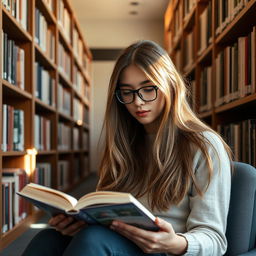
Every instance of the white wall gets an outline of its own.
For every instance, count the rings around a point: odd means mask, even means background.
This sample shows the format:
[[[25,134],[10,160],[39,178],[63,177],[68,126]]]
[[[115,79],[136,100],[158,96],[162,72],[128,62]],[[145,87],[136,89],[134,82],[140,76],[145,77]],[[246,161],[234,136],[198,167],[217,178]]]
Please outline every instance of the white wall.
[[[105,21],[92,21],[88,20],[80,24],[83,31],[84,37],[87,43],[90,48],[125,48],[132,43],[138,40],[145,39],[153,40],[161,45],[163,44],[163,21],[137,22],[120,22],[107,20]],[[97,148],[105,111],[107,92],[109,80],[114,65],[114,61],[94,61],[92,65],[92,82],[91,99],[90,134],[91,138],[90,143],[90,155],[91,171],[97,171],[99,162],[99,153]]]
[[[91,171],[97,171],[98,169],[99,158],[100,152],[99,153],[100,148],[98,146],[98,141],[100,136],[103,123],[106,103],[107,98],[108,84],[112,70],[114,65],[114,61],[98,61],[93,63],[92,82],[91,108],[90,123],[90,157]]]

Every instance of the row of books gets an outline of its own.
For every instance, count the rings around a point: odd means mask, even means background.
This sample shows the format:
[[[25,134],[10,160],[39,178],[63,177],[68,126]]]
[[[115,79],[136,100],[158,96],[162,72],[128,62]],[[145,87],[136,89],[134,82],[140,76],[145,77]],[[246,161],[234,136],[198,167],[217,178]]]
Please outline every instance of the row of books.
[[[89,113],[89,109],[90,108],[86,107],[84,109],[83,115],[83,119],[84,123],[89,125],[89,118],[90,120]]]
[[[26,30],[28,29],[28,16],[29,18],[28,11],[28,5],[27,0],[2,0],[3,5],[6,9],[6,10],[10,12],[13,17],[20,23],[22,27]]]
[[[58,110],[62,113],[68,116],[71,116],[71,94],[70,90],[65,87],[60,83],[59,82],[58,91]]]
[[[40,11],[39,9],[35,8],[35,41],[45,53],[49,58],[50,60],[54,62],[55,56],[55,37],[54,32],[50,27],[47,22],[47,21],[44,16]]]
[[[70,162],[66,160],[59,160],[58,162],[57,185],[57,189],[60,190],[64,191],[68,189],[70,185],[70,177],[72,174],[73,182],[78,182],[81,177],[85,174],[88,169],[89,159],[88,155],[84,155],[81,163],[81,159],[79,157],[75,157],[73,161],[72,168],[71,170],[70,167]],[[82,165],[84,169],[81,168]]]
[[[194,29],[187,33],[187,34],[184,38],[184,52],[183,59],[184,63],[183,66],[185,70],[189,67],[194,63],[195,56],[194,52],[195,53],[194,49],[195,45],[195,29]],[[181,65],[182,67],[181,59],[181,55],[179,54],[176,59],[178,61],[179,61],[178,65],[179,65],[181,69]],[[178,52],[181,53],[181,51]]]
[[[210,66],[202,68],[200,79],[200,104],[199,111],[202,112],[210,110],[212,107],[212,101],[211,103],[212,97],[211,99],[212,91],[212,66]]]
[[[176,42],[179,37],[180,37],[181,33],[183,18],[183,12],[182,5],[181,1],[177,1],[179,2],[177,8],[177,9],[174,13],[174,19],[173,30],[173,34],[174,36],[173,41]]]
[[[84,79],[81,73],[78,69],[76,65],[74,65],[73,74],[73,85],[75,89],[78,93],[83,95],[84,94],[80,92],[83,92],[84,88],[83,89],[84,83]]]
[[[63,31],[64,34],[68,42],[70,43],[71,33],[71,19],[70,14],[67,8],[66,8],[63,0],[59,0],[58,3],[59,8],[58,11],[58,22]]]
[[[34,140],[35,148],[38,150],[51,150],[51,141],[52,133],[51,124],[51,120],[47,119],[46,117],[42,116],[36,114],[35,116],[34,123],[35,121],[34,131],[35,137],[34,135]]]
[[[36,168],[33,175],[33,179],[34,183],[42,185],[49,187],[52,187],[52,168],[50,163],[46,162],[37,162],[36,164]]]
[[[14,109],[14,107],[9,105],[3,104],[3,138],[2,149],[4,152],[9,151],[24,151],[24,132],[25,128],[24,111],[20,109]],[[35,124],[34,129],[35,138],[34,142],[36,150],[51,150],[51,137],[52,133],[51,120],[45,117],[36,114],[34,119]],[[71,127],[61,122],[58,125],[58,149],[63,150],[71,150]],[[73,140],[74,150],[79,149],[81,139],[79,135],[79,129],[75,127],[73,130]],[[84,131],[84,145],[87,145],[85,149],[88,149],[88,134]]]
[[[2,171],[2,202],[1,200],[2,206],[2,233],[4,233],[11,229],[23,219],[27,216],[28,212],[28,205],[26,201],[15,193],[19,191],[28,183],[28,176],[24,170],[19,168],[3,168]]]
[[[2,57],[3,55],[2,62],[2,78],[10,83],[17,86],[22,89],[24,89],[25,85],[25,53],[24,49],[15,44],[15,41],[9,37],[6,33],[2,31]]]
[[[71,148],[71,127],[68,125],[62,122],[59,122],[58,125],[58,150],[70,150]]]
[[[43,0],[46,5],[47,5],[51,12],[55,11],[54,10],[54,0]]]
[[[193,9],[196,5],[196,2],[198,1],[194,0],[184,0],[183,3],[184,4],[183,11],[184,9],[183,14],[184,19],[185,21],[190,14]]]
[[[81,141],[80,131],[78,127],[74,127],[73,130],[73,149],[76,150],[82,149],[81,148],[81,143],[83,143],[83,148],[84,150],[88,150],[89,148],[89,133],[87,132],[83,132],[82,139]]]
[[[218,125],[217,130],[220,134],[222,134],[225,139],[227,143],[231,148],[234,154],[235,160],[247,163],[256,166],[256,119],[247,119],[249,120],[244,120],[239,122],[227,124],[228,125]]]
[[[12,106],[4,104],[3,105],[3,118],[2,137],[3,135],[2,149],[4,152],[7,151],[24,151],[24,126],[25,122],[24,117],[24,111],[20,109],[16,109]]]
[[[68,189],[69,185],[70,187],[70,182],[69,171],[70,165],[68,161],[64,160],[60,160],[58,161],[57,178],[57,189],[62,191]]]
[[[71,78],[71,59],[70,55],[63,45],[60,43],[59,42],[58,53],[58,68],[62,75],[68,80],[72,79]]]
[[[79,150],[81,148],[81,144],[80,144],[81,142],[79,134],[80,132],[78,127],[74,127],[73,130],[73,149],[75,150]]]
[[[89,150],[89,133],[88,132],[84,132],[83,135],[83,146],[85,150]]]
[[[74,120],[76,120],[80,126],[83,122],[83,104],[76,98],[74,98],[73,101],[73,116]]]
[[[89,101],[90,99],[90,88],[89,84],[86,84],[84,88],[84,95],[85,99]]]
[[[204,51],[211,42],[212,40],[212,2],[210,1],[207,6],[199,17],[199,38],[198,43],[199,41],[199,49],[197,53],[199,56]]]
[[[76,28],[75,30],[74,28],[73,33],[73,46],[74,54],[78,61],[80,65],[83,65],[83,61],[84,49],[82,41],[79,36],[79,34]],[[84,69],[87,66],[83,66]]]
[[[252,32],[248,35],[243,37],[239,37],[236,42],[232,45],[228,46],[222,51],[217,55],[216,62],[216,98],[215,107],[220,105],[244,96],[248,94],[255,93],[255,86],[256,80],[255,75],[256,55],[255,51],[256,39],[256,26],[254,26]]]
[[[41,100],[45,103],[51,106],[55,107],[55,79],[50,75],[49,71],[44,68],[40,63],[36,62],[34,64],[35,82],[36,88],[35,92],[35,96]]]
[[[216,17],[215,15],[216,29],[216,34],[218,34],[222,32],[225,28],[236,16],[248,3],[251,0],[225,0],[227,1],[220,0],[216,0],[215,3],[215,11]]]

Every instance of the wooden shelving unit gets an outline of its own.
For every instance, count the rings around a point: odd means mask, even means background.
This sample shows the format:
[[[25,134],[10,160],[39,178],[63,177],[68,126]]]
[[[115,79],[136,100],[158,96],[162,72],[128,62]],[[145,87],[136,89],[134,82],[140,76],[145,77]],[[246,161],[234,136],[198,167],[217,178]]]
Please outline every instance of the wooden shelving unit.
[[[35,182],[46,177],[46,169],[39,174],[38,163],[50,165],[50,170],[47,175],[47,181],[51,187],[68,191],[86,178],[89,173],[89,149],[90,127],[89,121],[90,105],[90,65],[92,57],[72,8],[68,0],[25,0],[7,1],[3,0],[0,9],[0,25],[3,31],[0,40],[0,50],[3,54],[0,66],[0,92],[1,96],[0,101],[0,128],[1,147],[0,154],[0,181],[2,185],[0,192],[1,201],[0,208],[0,251],[8,245],[19,236],[34,222],[43,214],[31,206],[26,206],[26,217],[11,224],[6,219],[6,191],[2,188],[6,184],[5,173],[6,168],[16,168],[25,170],[27,177],[27,182]],[[12,133],[17,124],[10,117],[9,107],[23,111],[23,128],[19,130],[19,136]],[[13,146],[17,138],[25,143],[21,144],[22,150],[14,150]],[[66,166],[63,174],[60,166],[63,161]],[[68,128],[66,132],[61,131],[60,124],[65,124],[64,130]],[[41,117],[43,121],[41,126],[37,122]],[[9,7],[14,2],[19,4]],[[64,149],[62,143],[66,143]],[[11,48],[7,48],[12,44]]]
[[[255,124],[256,114],[255,110],[256,104],[256,92],[255,88],[256,66],[256,21],[255,17],[256,9],[256,0],[250,0],[231,1],[211,0],[181,0],[183,1],[170,0],[165,15],[165,48],[181,73],[189,82],[193,98],[193,108],[201,119],[222,134],[234,152],[235,159],[241,161],[256,165],[256,131]]]

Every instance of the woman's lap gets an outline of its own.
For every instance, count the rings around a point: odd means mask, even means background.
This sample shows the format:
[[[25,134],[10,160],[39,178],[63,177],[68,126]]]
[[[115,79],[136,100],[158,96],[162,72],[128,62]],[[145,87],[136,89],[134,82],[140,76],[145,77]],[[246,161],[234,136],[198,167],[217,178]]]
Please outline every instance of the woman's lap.
[[[31,242],[23,254],[23,256],[30,256],[34,255],[41,256],[61,256],[59,255],[68,256],[100,256],[144,256],[148,255],[155,256],[162,256],[166,254],[146,254],[141,251],[134,243],[124,237],[113,231],[105,227],[98,225],[92,225],[83,229],[79,232],[74,237],[64,236],[58,232],[53,229],[47,229],[40,232]]]

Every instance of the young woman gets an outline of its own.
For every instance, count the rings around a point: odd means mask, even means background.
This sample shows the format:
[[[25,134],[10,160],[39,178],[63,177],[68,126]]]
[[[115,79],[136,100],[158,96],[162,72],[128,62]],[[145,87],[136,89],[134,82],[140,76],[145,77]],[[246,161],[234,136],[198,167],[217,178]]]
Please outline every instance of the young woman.
[[[178,255],[208,256],[224,255],[227,245],[225,233],[229,203],[231,182],[230,153],[229,149],[220,136],[197,118],[189,106],[187,98],[187,90],[184,82],[168,55],[160,46],[151,41],[139,41],[126,49],[117,61],[110,80],[105,118],[105,143],[100,168],[98,190],[106,190],[130,192],[157,216],[156,223],[161,229],[157,232],[147,231],[114,220],[110,228],[97,225],[86,226],[83,222],[74,221],[72,218],[59,215],[50,219],[49,224],[56,229],[48,229],[41,232],[34,238],[23,255],[87,255],[94,256],[114,255],[118,256],[137,255]]]

